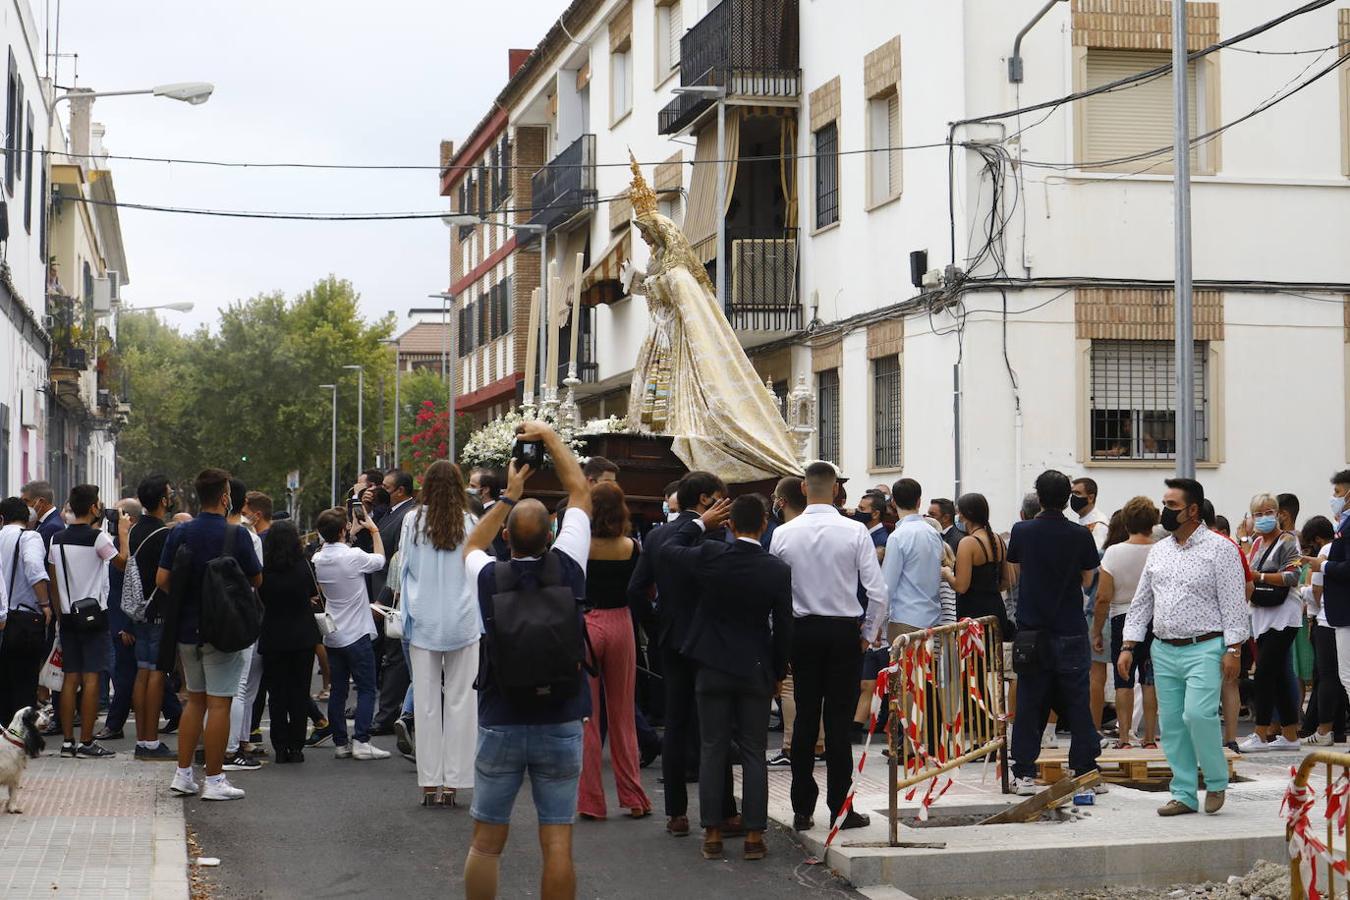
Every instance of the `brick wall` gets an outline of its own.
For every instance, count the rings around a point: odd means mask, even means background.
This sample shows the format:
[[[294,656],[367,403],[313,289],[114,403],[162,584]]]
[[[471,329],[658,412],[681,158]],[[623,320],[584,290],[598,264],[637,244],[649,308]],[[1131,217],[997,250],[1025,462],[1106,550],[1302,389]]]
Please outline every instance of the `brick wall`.
[[[904,319],[896,319],[880,322],[869,326],[867,332],[867,356],[869,360],[900,354],[903,350],[904,326]]]
[[[538,244],[532,243],[526,250],[515,252],[512,306],[512,324],[514,351],[512,372],[524,371],[531,294],[540,284],[540,263]],[[514,141],[512,181],[512,205],[516,210],[515,219],[519,224],[529,220],[532,203],[531,174],[546,163],[547,128],[516,128]]]
[[[1167,51],[1172,49],[1171,36],[1172,3],[1168,0],[1072,0],[1072,42],[1074,46],[1107,49]],[[1199,50],[1219,41],[1219,11],[1217,2],[1187,3],[1188,50]]]
[[[1174,291],[1170,289],[1079,289],[1075,301],[1076,336],[1080,339],[1136,340],[1172,340],[1175,335]],[[1224,340],[1223,293],[1216,291],[1195,291],[1193,298],[1194,337],[1198,341]]]

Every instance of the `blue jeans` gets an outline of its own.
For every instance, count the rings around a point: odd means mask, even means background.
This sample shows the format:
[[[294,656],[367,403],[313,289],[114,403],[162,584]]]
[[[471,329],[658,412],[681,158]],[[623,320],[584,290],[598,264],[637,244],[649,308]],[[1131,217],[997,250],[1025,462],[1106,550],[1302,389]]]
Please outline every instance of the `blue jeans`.
[[[1035,777],[1042,733],[1051,710],[1057,711],[1061,722],[1069,726],[1072,734],[1068,765],[1080,776],[1097,768],[1096,760],[1100,752],[1100,738],[1092,721],[1089,699],[1090,650],[1086,633],[1064,637],[1042,632],[1043,647],[1040,653],[1039,664],[1017,674],[1017,712],[1011,738],[1012,772],[1015,777]]]
[[[374,651],[369,636],[362,636],[359,640],[345,647],[328,649],[331,678],[330,697],[328,703],[328,717],[334,731],[334,742],[338,747],[349,743],[345,712],[350,678],[356,685],[357,701],[352,739],[364,743],[370,740],[369,732],[377,700]]]
[[[477,821],[492,824],[509,824],[513,805],[526,773],[530,776],[531,791],[539,825],[571,825],[575,819],[582,762],[583,723],[579,720],[547,725],[479,725],[471,815]]]

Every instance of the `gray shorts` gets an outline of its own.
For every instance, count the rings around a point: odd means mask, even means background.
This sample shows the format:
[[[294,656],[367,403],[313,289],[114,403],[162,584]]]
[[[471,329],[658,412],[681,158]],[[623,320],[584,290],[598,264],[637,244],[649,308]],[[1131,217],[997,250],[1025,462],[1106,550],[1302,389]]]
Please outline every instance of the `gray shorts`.
[[[237,693],[246,660],[243,651],[223,652],[208,644],[178,643],[186,690],[190,693],[205,693],[210,696],[233,698]]]

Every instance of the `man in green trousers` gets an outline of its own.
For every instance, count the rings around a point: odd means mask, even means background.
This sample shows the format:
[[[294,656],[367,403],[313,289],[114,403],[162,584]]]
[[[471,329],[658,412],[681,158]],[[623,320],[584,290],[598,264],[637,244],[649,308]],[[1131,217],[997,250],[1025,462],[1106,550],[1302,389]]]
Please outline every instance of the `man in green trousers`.
[[[1126,620],[1118,668],[1124,674],[1130,671],[1134,646],[1145,639],[1150,620],[1156,636],[1152,654],[1164,753],[1173,772],[1170,788],[1172,799],[1157,811],[1164,817],[1198,812],[1197,766],[1202,770],[1206,787],[1205,812],[1213,815],[1223,806],[1229,776],[1218,713],[1222,680],[1237,677],[1241,645],[1250,635],[1250,623],[1244,588],[1244,572],[1238,549],[1232,542],[1206,528],[1202,521],[1203,487],[1193,479],[1167,479],[1160,524],[1171,534],[1152,546]]]

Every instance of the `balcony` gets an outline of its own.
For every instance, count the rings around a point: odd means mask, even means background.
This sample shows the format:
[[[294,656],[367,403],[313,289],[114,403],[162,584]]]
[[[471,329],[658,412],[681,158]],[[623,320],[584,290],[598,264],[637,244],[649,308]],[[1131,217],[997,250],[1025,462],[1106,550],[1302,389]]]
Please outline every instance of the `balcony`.
[[[773,228],[727,228],[727,257],[730,261],[727,283],[726,317],[737,332],[778,332],[800,330],[802,313],[797,280],[798,257],[797,228]],[[710,264],[714,279],[717,260]]]
[[[800,94],[798,0],[723,0],[681,38],[681,86],[724,86],[728,96],[791,99]],[[685,94],[676,96],[659,114],[658,127],[661,134],[681,133],[715,102],[711,97]]]
[[[584,210],[594,207],[597,199],[595,157],[595,134],[584,134],[532,176],[533,215],[528,222],[533,225],[542,225],[552,230],[566,223]]]

